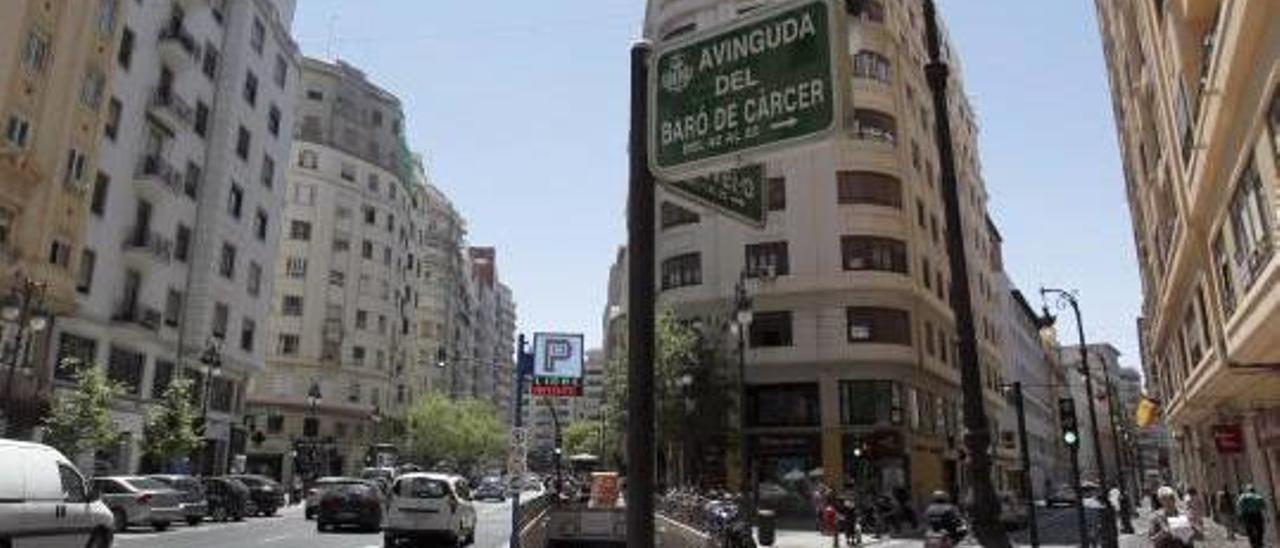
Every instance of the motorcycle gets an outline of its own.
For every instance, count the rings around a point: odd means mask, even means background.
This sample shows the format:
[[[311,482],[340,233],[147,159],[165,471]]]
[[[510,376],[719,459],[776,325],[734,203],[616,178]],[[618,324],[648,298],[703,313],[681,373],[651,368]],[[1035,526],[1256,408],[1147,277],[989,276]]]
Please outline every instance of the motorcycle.
[[[737,502],[728,497],[712,501],[706,504],[707,522],[714,538],[720,539],[720,548],[756,548],[751,525],[747,522]]]
[[[924,548],[953,548],[959,544],[968,534],[967,528],[962,522],[952,532],[935,525],[931,525],[925,536]]]

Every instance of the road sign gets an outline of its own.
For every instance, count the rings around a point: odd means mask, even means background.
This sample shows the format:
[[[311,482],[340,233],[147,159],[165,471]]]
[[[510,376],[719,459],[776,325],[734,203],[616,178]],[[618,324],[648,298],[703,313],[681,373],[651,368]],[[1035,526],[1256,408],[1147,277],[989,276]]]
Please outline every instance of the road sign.
[[[1217,424],[1212,427],[1212,431],[1216,449],[1219,454],[1239,454],[1243,452],[1244,444],[1244,439],[1242,427],[1239,423],[1234,424]]]
[[[580,334],[534,333],[533,376],[531,384],[531,394],[537,396],[552,396],[573,397],[582,395],[583,389],[583,351],[584,337]]]
[[[835,127],[840,109],[832,37],[836,36],[835,13],[828,0],[798,0],[770,9],[763,8],[733,24],[662,44],[656,50],[649,83],[649,154],[651,170],[663,179],[673,180],[713,169],[718,164],[724,168],[730,159],[765,149],[823,136]]]
[[[760,163],[709,175],[667,183],[666,187],[675,193],[725,214],[758,226],[763,226],[765,222],[766,206],[764,194],[765,168]]]

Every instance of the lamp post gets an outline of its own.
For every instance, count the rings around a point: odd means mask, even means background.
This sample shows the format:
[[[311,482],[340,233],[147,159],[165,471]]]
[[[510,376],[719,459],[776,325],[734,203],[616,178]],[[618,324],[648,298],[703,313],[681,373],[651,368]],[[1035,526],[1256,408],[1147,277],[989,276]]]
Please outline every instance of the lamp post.
[[[321,389],[318,381],[313,380],[307,394],[307,399],[309,407],[309,418],[312,426],[309,437],[311,442],[308,445],[308,474],[316,475],[315,469],[317,458],[317,448],[319,428],[317,413],[317,407],[322,399]],[[304,430],[304,435],[308,434]]]
[[[49,320],[43,311],[43,299],[47,285],[43,282],[35,281],[27,277],[15,277],[17,282],[0,310],[0,316],[6,323],[17,323],[17,331],[7,350],[9,370],[6,375],[3,397],[4,405],[9,406],[6,418],[6,437],[16,437],[18,427],[14,410],[16,404],[12,399],[12,389],[17,369],[29,359],[31,342],[35,334],[44,331],[48,326]]]
[[[1023,386],[1022,382],[1014,382],[1001,387],[1013,397],[1016,411],[1021,461],[1022,461],[1022,490],[1028,510],[1029,525],[1028,529],[1030,545],[1034,548],[1039,548],[1038,528],[1032,482],[1031,465],[1028,444],[1025,415]]]
[[[210,447],[208,432],[208,414],[211,397],[211,377],[217,377],[221,375],[222,360],[220,350],[213,341],[208,341],[200,358],[202,378],[202,386],[201,391],[202,407],[200,423],[200,432],[202,447],[200,468],[202,474],[211,474],[212,463],[209,455]]]
[[[1077,298],[1074,293],[1065,290],[1049,288],[1040,288],[1042,298],[1055,297],[1059,308],[1070,306],[1075,316],[1081,360],[1080,372],[1084,375],[1086,397],[1094,455],[1099,477],[1099,486],[1102,492],[1102,542],[1104,546],[1111,547],[1118,546],[1118,532],[1116,528],[1116,515],[1107,492],[1107,477],[1094,401],[1092,375],[1088,363],[1088,351],[1083,329],[1082,316]],[[1046,304],[1045,315],[1050,316]]]
[[[737,333],[738,367],[738,383],[739,407],[738,417],[740,468],[740,487],[745,499],[749,488],[751,495],[748,516],[748,521],[753,521],[758,502],[752,480],[752,468],[749,464],[749,455],[747,435],[747,386],[746,381],[745,356],[747,335],[753,318],[751,299],[747,293],[746,283],[748,278],[746,270],[743,270],[735,287],[734,300],[736,314],[733,326]]]

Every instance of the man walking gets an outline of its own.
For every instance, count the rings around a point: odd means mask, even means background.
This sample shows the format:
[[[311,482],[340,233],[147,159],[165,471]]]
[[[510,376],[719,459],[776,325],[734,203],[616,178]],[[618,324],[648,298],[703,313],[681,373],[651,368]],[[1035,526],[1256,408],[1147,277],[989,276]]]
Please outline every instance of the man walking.
[[[1236,506],[1237,513],[1249,540],[1251,548],[1261,548],[1263,544],[1265,521],[1266,502],[1253,485],[1248,485],[1238,499]]]
[[[1228,487],[1225,484],[1222,489],[1216,494],[1214,505],[1216,512],[1216,520],[1227,530],[1228,540],[1235,541],[1235,503],[1233,495]]]

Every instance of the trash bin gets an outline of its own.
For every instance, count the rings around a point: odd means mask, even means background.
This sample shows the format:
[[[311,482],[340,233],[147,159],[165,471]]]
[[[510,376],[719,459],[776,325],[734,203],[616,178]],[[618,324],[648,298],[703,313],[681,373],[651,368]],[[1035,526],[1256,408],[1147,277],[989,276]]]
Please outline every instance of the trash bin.
[[[757,512],[757,541],[760,545],[767,546],[771,546],[775,543],[776,519],[776,513],[772,510],[762,509]]]

